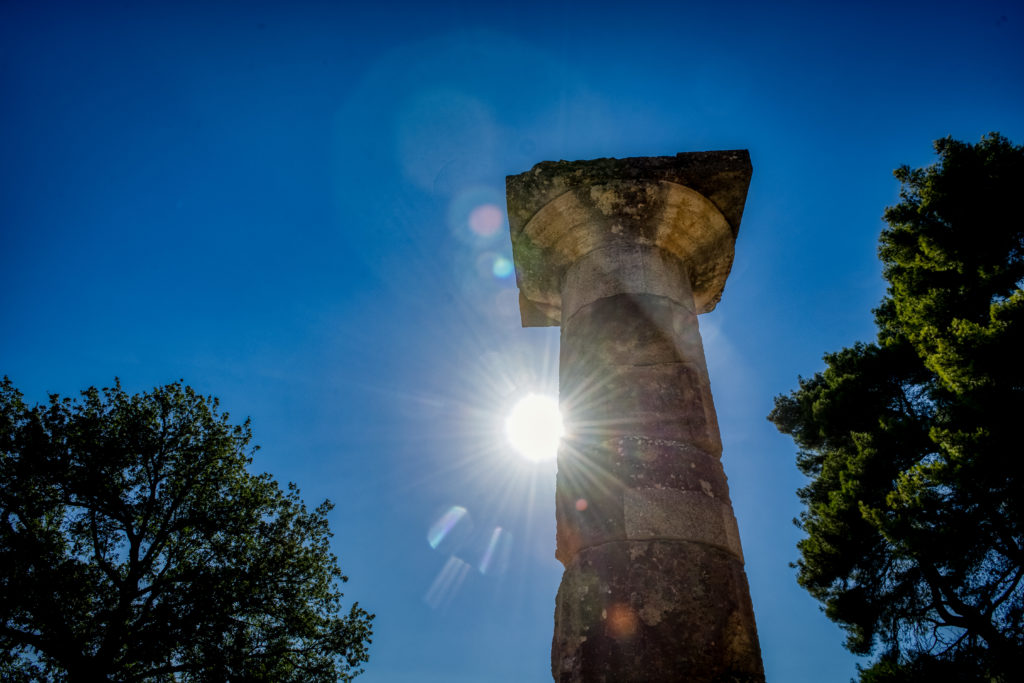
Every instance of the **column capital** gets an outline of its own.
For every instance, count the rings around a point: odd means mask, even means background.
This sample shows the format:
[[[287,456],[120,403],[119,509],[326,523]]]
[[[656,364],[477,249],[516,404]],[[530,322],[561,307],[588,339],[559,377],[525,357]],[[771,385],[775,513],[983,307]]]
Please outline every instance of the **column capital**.
[[[506,178],[508,211],[523,327],[561,324],[562,290],[567,269],[580,258],[596,250],[645,246],[656,247],[680,259],[690,277],[697,313],[712,311],[720,297],[733,260],[733,246],[740,222],[752,169],[747,150],[683,153],[675,156],[542,162],[528,172]]]

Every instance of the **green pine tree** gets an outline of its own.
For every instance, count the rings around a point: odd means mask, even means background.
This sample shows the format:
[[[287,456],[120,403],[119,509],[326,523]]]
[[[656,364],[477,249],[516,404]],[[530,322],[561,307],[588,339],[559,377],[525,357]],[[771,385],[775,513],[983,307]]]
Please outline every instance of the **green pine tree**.
[[[847,648],[857,654],[877,654],[874,664],[860,672],[862,682],[915,681],[1011,681],[1024,657],[1024,527],[1022,523],[1024,438],[1024,220],[1020,204],[1024,196],[1024,148],[995,133],[972,145],[948,138],[936,141],[937,163],[922,169],[899,168],[894,174],[901,184],[900,203],[886,210],[879,252],[889,289],[875,314],[878,338],[825,356],[826,369],[808,379],[800,378],[798,390],[777,398],[769,420],[797,442],[797,465],[810,482],[797,493],[806,507],[796,522],[808,536],[799,542],[798,581],[848,633]]]

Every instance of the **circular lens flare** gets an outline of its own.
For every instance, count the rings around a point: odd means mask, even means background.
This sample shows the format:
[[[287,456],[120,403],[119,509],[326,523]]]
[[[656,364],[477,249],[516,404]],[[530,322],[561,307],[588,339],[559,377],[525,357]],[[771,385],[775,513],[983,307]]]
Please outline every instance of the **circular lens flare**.
[[[478,235],[486,237],[492,236],[498,232],[502,225],[503,221],[503,214],[500,208],[493,204],[484,204],[475,208],[470,212],[468,220],[469,225],[472,231]]]
[[[503,256],[497,256],[494,260],[492,268],[492,272],[495,277],[502,279],[509,277],[514,271],[514,265],[511,260]]]
[[[539,461],[554,458],[557,454],[559,443],[564,433],[562,418],[557,401],[551,397],[534,394],[528,394],[515,405],[506,421],[506,434],[513,448],[526,460]]]

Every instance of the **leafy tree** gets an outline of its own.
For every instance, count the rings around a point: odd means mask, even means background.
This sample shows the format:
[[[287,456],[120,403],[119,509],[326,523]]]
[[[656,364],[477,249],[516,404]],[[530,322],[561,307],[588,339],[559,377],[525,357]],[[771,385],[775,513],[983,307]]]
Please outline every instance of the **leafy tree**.
[[[232,426],[214,398],[204,398],[179,382],[132,397],[121,388],[87,389],[77,401],[53,395],[47,404],[29,407],[7,377],[0,385],[0,679],[7,681],[350,681],[366,660],[373,616],[355,604],[343,615],[339,585],[346,580],[329,548],[328,502],[308,511],[292,483],[283,491],[269,475],[248,473],[250,425]]]
[[[875,315],[878,338],[825,356],[826,369],[777,399],[769,419],[798,444],[797,466],[811,481],[797,493],[806,507],[796,522],[808,535],[799,542],[798,581],[848,633],[847,648],[858,654],[879,653],[876,663],[860,673],[862,682],[958,680],[1007,681],[1024,659],[1024,532],[1022,521],[1021,431],[1024,403],[1024,222],[1019,204],[1024,189],[1024,149],[995,133],[972,145],[946,138],[934,143],[939,162],[922,169],[899,168],[894,174],[901,184],[900,203],[886,210],[879,251],[889,288]]]

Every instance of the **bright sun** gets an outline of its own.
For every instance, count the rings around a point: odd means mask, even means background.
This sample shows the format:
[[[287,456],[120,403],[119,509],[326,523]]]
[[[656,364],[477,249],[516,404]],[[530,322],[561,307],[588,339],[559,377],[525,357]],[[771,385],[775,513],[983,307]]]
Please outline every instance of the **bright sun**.
[[[513,448],[523,457],[532,461],[540,461],[556,457],[560,440],[564,433],[561,414],[556,400],[548,396],[529,394],[517,402],[506,420],[506,433]]]

